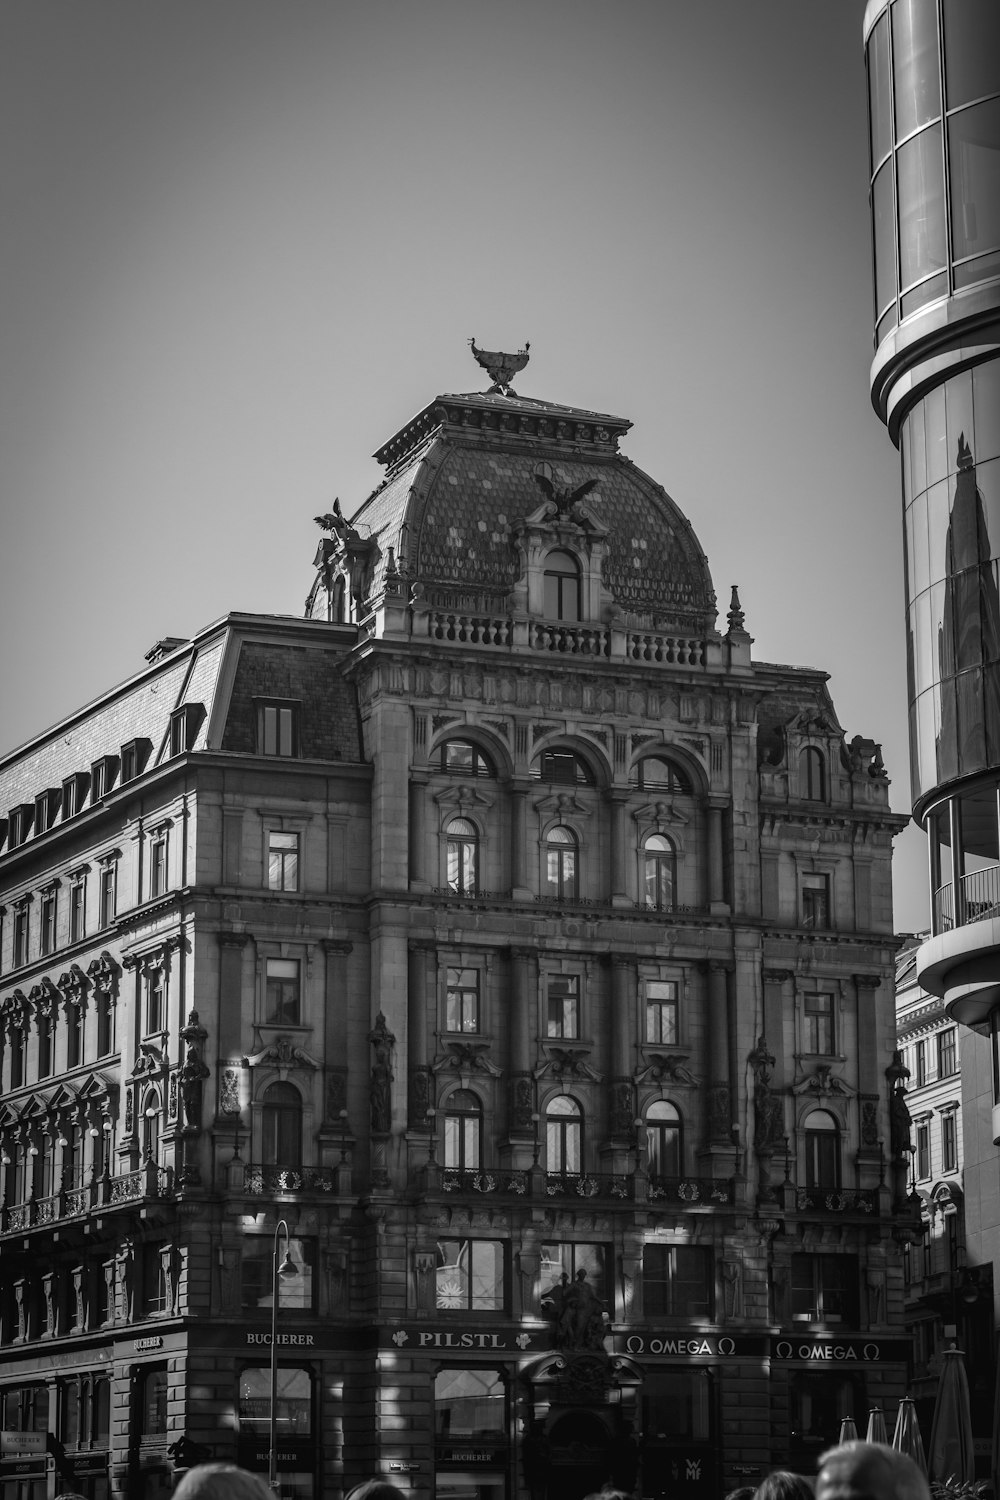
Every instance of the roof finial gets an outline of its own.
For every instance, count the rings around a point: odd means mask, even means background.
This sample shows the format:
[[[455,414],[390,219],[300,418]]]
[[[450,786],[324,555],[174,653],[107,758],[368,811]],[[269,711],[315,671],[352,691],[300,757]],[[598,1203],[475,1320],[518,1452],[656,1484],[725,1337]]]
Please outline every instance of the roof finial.
[[[729,632],[745,630],[745,615],[740,602],[737,585],[732,585],[731,590],[731,600],[730,607],[727,617],[727,621]]]
[[[474,337],[468,340],[473,354],[480,366],[487,371],[494,383],[487,394],[498,394],[517,396],[510,383],[514,375],[523,369],[528,363],[530,344],[527,340],[524,347],[517,354],[477,349]]]

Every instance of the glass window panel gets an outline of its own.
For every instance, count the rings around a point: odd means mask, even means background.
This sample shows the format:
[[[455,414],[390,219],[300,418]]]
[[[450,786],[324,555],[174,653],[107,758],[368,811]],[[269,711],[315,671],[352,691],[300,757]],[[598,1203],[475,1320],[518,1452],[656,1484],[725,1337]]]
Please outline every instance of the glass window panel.
[[[946,264],[946,245],[943,172],[940,126],[935,124],[905,143],[897,152],[898,208],[900,250],[900,282],[903,289]]]
[[[282,1367],[279,1363],[277,1370],[277,1386],[275,1408],[275,1421],[279,1437],[306,1436],[311,1435],[311,1375],[307,1369]],[[268,1367],[253,1367],[244,1370],[240,1376],[239,1415],[240,1425],[252,1433],[268,1429],[270,1415],[270,1372]]]
[[[923,402],[919,402],[906,419],[910,443],[910,458],[911,498],[926,488],[927,480],[925,441],[925,416]]]
[[[995,279],[1000,276],[1000,253],[999,251],[959,263],[954,268],[954,284],[957,289],[966,287],[982,281]]]
[[[892,179],[892,164],[890,160],[883,165],[874,181],[872,191],[872,211],[875,258],[875,282],[876,314],[880,313],[886,304],[894,300],[896,292],[896,250]]]
[[[949,477],[952,469],[952,464],[948,449],[944,387],[940,386],[928,393],[923,403],[924,411],[925,446],[927,465],[926,485],[933,484]]]
[[[922,282],[902,297],[900,311],[901,319],[905,319],[928,304],[948,294],[947,274],[943,271]]]
[[[947,574],[947,543],[951,501],[949,481],[945,480],[930,487],[926,493],[928,546],[929,550],[928,567],[928,583],[939,585]]]
[[[711,1372],[707,1370],[663,1372],[648,1369],[643,1386],[643,1428],[648,1444],[707,1443],[711,1440],[714,1403]]]
[[[947,449],[953,460],[957,454],[960,438],[964,437],[975,455],[973,424],[972,381],[971,371],[965,371],[948,380],[945,385],[947,440]]]
[[[876,326],[875,342],[877,347],[895,327],[897,322],[895,301],[893,302]]]
[[[953,254],[956,259],[993,250],[1000,246],[1000,99],[995,99],[960,112],[949,120],[950,186],[953,246]],[[1000,83],[999,65],[995,85]]]
[[[911,601],[930,584],[930,564],[928,546],[927,515],[927,492],[917,497],[905,512],[906,551],[907,555],[907,597]]]
[[[501,1242],[482,1240],[441,1240],[437,1246],[437,1287],[436,1304],[439,1310],[470,1311],[501,1311],[503,1307],[503,1255]]]
[[[947,104],[949,108],[1000,90],[997,61],[1000,56],[1000,9],[995,0],[944,0],[945,67]]]
[[[896,122],[896,140],[901,139],[940,114],[940,87],[936,9],[921,0],[897,0],[892,9],[894,92]]]
[[[506,1425],[504,1386],[498,1371],[483,1369],[447,1369],[438,1372],[435,1378],[435,1430],[437,1438],[503,1436]]]
[[[979,483],[983,487],[982,473],[984,461],[1000,455],[1000,361],[995,360],[987,364],[981,364],[972,370],[975,444],[973,451],[979,467]]]
[[[886,12],[879,20],[870,36],[868,46],[868,78],[870,134],[870,161],[872,174],[890,148],[892,131],[888,44],[888,17]]]

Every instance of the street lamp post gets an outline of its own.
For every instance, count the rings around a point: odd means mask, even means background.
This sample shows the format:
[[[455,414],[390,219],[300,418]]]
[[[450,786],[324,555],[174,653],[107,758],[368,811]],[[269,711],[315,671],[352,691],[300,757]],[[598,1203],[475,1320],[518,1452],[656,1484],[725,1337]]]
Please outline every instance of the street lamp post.
[[[290,1237],[287,1222],[283,1219],[277,1223],[274,1233],[272,1256],[272,1307],[270,1353],[269,1459],[269,1485],[272,1491],[277,1491],[277,1415],[276,1411],[277,1391],[277,1317],[279,1300],[280,1278],[296,1274],[296,1268],[290,1256]],[[279,1237],[284,1234],[284,1255],[280,1265],[278,1259]]]

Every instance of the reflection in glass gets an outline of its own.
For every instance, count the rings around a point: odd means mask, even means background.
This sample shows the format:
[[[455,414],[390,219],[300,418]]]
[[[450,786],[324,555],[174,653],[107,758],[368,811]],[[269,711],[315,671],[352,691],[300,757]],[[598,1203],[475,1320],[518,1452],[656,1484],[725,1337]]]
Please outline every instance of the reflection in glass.
[[[503,1307],[503,1251],[500,1241],[470,1240],[440,1240],[437,1245],[436,1304],[439,1310],[500,1311]]]
[[[1000,248],[1000,99],[995,99],[960,112],[949,120],[950,183],[953,247],[955,259]]]
[[[308,1369],[279,1367],[277,1371],[277,1387],[275,1409],[275,1421],[279,1437],[308,1436],[311,1431],[311,1377]],[[241,1427],[253,1432],[265,1430],[270,1424],[270,1368],[264,1366],[245,1368],[240,1377],[239,1416]]]
[[[940,125],[933,125],[901,146],[897,153],[900,284],[903,289],[946,264],[946,247],[943,174]]]
[[[995,0],[944,0],[945,63],[947,104],[949,108],[1000,91],[1000,11]]]
[[[503,1436],[506,1424],[504,1386],[498,1370],[465,1368],[440,1370],[435,1377],[435,1433],[438,1438]]]
[[[1000,361],[995,360],[974,367],[973,373],[974,436],[970,443],[982,469],[984,461],[1000,456]]]
[[[877,313],[896,297],[894,216],[892,173],[892,162],[887,160],[874,180],[872,191],[873,228],[875,249],[875,292]]]
[[[925,0],[897,0],[892,10],[894,93],[896,121],[896,140],[901,139],[940,114],[940,83],[938,63],[937,21],[935,7],[926,5]]]

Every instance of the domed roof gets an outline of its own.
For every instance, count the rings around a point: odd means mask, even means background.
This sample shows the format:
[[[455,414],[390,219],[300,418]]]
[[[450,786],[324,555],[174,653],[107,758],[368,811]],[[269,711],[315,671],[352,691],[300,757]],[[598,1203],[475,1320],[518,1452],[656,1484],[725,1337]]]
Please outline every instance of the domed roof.
[[[370,595],[380,594],[391,547],[398,572],[426,593],[475,595],[498,606],[516,585],[521,565],[512,532],[517,523],[536,512],[552,490],[567,497],[586,485],[586,516],[608,534],[602,581],[622,612],[661,624],[670,621],[684,629],[713,630],[716,613],[715,596],[706,558],[686,517],[663,489],[618,452],[618,438],[632,426],[626,419],[495,391],[486,394],[439,395],[374,455],[388,468],[386,480],[352,515],[349,526],[362,542],[375,543]]]

